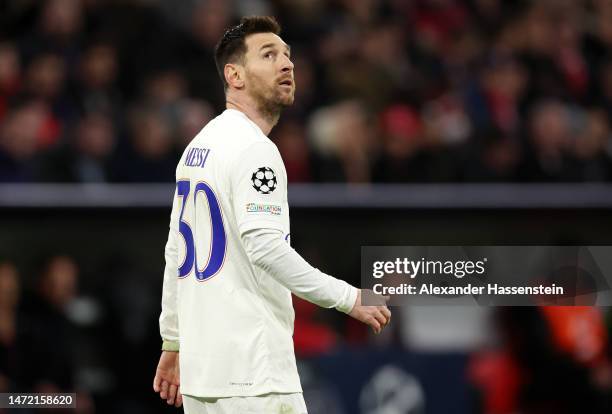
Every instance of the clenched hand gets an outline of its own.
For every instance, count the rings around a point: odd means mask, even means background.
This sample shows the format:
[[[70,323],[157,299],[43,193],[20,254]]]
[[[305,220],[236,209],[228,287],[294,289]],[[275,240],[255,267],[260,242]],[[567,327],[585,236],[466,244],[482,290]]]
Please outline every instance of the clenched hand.
[[[391,313],[386,304],[390,297],[376,296],[379,301],[379,305],[368,306],[362,305],[362,290],[360,289],[357,296],[354,307],[348,315],[368,325],[373,329],[374,333],[379,334],[390,321],[391,317]]]

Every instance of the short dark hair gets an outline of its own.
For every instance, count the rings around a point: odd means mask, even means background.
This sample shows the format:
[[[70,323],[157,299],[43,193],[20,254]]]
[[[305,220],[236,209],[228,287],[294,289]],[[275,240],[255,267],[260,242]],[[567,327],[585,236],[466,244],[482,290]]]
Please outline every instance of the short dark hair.
[[[245,40],[247,36],[258,33],[273,33],[277,35],[281,33],[281,27],[274,17],[268,16],[251,16],[244,17],[240,20],[239,24],[228,29],[215,47],[215,64],[224,86],[224,90],[227,90],[228,85],[224,75],[224,68],[227,63],[235,63],[237,62],[244,63],[244,57],[247,51],[247,48]]]

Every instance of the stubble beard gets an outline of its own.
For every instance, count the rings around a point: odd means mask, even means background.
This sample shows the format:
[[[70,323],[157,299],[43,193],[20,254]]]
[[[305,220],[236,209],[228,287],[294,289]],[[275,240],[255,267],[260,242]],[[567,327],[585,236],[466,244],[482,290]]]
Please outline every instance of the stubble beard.
[[[284,98],[277,85],[267,86],[263,80],[258,77],[248,73],[249,78],[251,78],[249,84],[258,86],[251,88],[250,94],[255,102],[257,111],[274,125],[277,123],[283,109],[293,104],[294,98],[293,94],[289,98]]]

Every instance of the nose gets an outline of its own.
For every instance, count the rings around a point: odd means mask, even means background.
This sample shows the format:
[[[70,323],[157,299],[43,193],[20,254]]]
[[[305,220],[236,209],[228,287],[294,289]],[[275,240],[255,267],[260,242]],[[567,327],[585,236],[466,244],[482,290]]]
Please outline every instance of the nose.
[[[283,72],[289,72],[293,70],[294,69],[294,65],[290,58],[285,55],[283,55],[283,59],[281,65],[282,65],[281,70]]]

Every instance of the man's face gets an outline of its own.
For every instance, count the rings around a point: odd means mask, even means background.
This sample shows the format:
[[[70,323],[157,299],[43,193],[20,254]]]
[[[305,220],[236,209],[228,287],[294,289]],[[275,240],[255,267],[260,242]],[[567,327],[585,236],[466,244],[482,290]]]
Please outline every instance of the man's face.
[[[257,102],[260,106],[270,109],[281,109],[292,104],[294,100],[295,88],[293,65],[290,59],[290,50],[288,45],[278,36],[272,33],[258,33],[249,36],[245,39],[247,50],[245,57],[245,82],[246,90]]]

